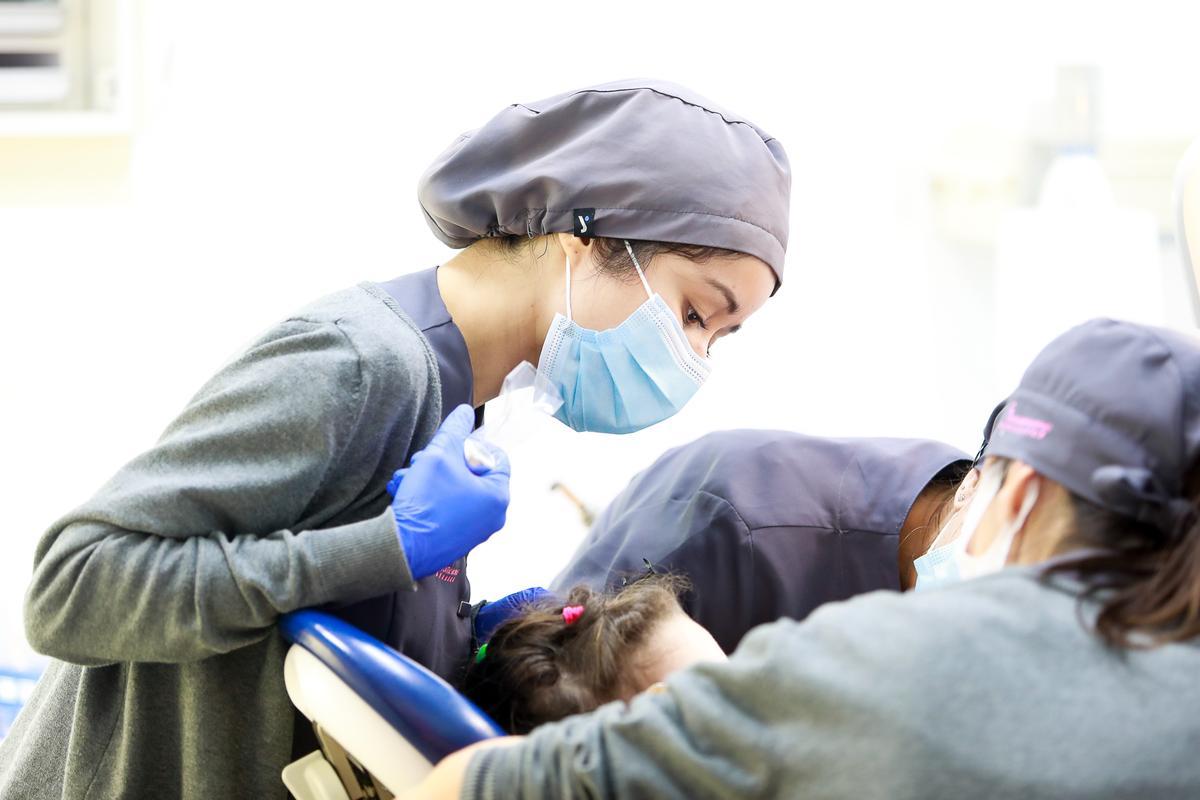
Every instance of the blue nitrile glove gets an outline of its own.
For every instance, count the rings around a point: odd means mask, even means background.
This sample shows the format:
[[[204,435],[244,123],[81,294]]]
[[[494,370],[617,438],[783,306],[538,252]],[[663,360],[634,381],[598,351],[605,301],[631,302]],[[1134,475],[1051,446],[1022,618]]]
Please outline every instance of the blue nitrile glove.
[[[397,471],[387,486],[401,541],[413,578],[421,579],[458,560],[504,526],[509,497],[510,466],[507,457],[498,447],[488,446],[496,461],[494,469],[480,468],[480,475],[469,467],[464,456],[464,443],[474,427],[474,410],[466,404],[457,407],[445,420],[428,445],[412,457],[409,467]]]
[[[496,601],[482,604],[475,616],[474,629],[476,640],[481,643],[487,642],[498,627],[517,613],[524,607],[545,597],[553,596],[551,592],[541,587],[530,587],[508,595]]]

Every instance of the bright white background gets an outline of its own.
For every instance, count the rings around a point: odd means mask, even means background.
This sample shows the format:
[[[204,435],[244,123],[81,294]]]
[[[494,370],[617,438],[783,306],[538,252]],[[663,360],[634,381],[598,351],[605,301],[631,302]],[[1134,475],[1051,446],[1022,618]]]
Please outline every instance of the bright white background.
[[[133,137],[72,143],[0,138],[0,406],[4,524],[0,544],[0,659],[21,662],[20,604],[37,536],[155,438],[204,380],[258,332],[311,299],[350,284],[432,266],[449,255],[427,230],[415,201],[415,181],[426,164],[460,132],[479,125],[505,105],[621,77],[652,75],[684,83],[752,119],[786,144],[794,172],[786,288],[739,335],[720,344],[713,380],[682,414],[659,427],[628,437],[581,436],[550,427],[515,452],[510,526],[473,555],[471,574],[480,598],[551,578],[584,532],[575,509],[548,486],[559,480],[598,508],[664,449],[720,427],[778,427],[832,435],[897,435],[941,438],[973,452],[986,415],[1037,347],[1021,336],[1022,324],[1057,331],[1071,321],[1113,309],[1112,298],[1084,279],[1115,211],[1048,228],[1075,232],[1039,270],[1075,270],[1030,312],[1019,273],[1029,265],[1027,239],[997,247],[998,231],[1022,225],[1004,167],[1030,129],[1031,109],[1050,100],[1059,65],[1093,64],[1102,74],[1101,140],[1148,143],[1148,153],[1168,152],[1200,134],[1200,45],[1193,3],[1140,3],[1102,14],[1095,3],[548,3],[240,2],[209,0],[139,9],[141,109]],[[1169,189],[1156,166],[1145,184],[1146,208],[1130,216],[1127,272],[1144,276],[1151,297],[1129,313],[1152,322],[1190,324],[1168,236],[1158,223]],[[984,234],[955,238],[954,208],[981,204],[972,187],[998,192],[1002,213],[981,215]],[[998,275],[1002,258],[1019,265]]]

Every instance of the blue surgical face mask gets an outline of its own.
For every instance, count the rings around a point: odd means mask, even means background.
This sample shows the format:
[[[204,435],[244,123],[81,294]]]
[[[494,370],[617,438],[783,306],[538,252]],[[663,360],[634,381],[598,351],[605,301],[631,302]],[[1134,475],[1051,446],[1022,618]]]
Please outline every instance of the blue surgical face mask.
[[[566,263],[566,316],[556,313],[541,351],[538,369],[561,394],[562,404],[553,416],[577,431],[628,433],[653,425],[679,412],[711,373],[710,361],[697,355],[691,347],[680,322],[659,295],[653,293],[628,241],[625,246],[649,298],[619,326],[601,332],[584,328],[572,320],[570,261]]]

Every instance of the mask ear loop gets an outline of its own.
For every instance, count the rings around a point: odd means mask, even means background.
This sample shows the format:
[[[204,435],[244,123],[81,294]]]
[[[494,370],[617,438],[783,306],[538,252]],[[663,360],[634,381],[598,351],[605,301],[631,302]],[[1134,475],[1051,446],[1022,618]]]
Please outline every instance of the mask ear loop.
[[[649,298],[653,298],[653,293],[644,274],[644,272],[628,240],[623,240],[626,249]]]
[[[1018,535],[1022,534],[1029,517],[1040,493],[1040,481],[1032,484],[1031,488],[1027,490],[1017,517],[1011,524],[1011,531],[1008,535],[1009,542],[1004,554],[1002,564],[1006,565],[1013,554]]]
[[[572,280],[571,277],[571,265],[569,255],[565,259],[566,282],[565,280],[565,300],[566,316],[569,321],[573,320],[571,297]]]
[[[985,551],[977,555],[970,554],[967,550],[969,539],[963,542],[961,553],[969,567],[963,570],[963,575],[968,578],[1006,568],[1017,536],[1023,529],[1039,496],[1039,483],[1034,483],[1027,492],[1015,519],[1009,522]]]

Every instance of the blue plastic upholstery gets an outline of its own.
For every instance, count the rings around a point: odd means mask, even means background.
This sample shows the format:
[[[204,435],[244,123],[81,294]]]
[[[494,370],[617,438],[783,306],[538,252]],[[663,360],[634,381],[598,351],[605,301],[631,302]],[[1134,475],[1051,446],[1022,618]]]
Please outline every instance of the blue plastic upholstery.
[[[338,618],[317,611],[303,610],[284,615],[280,623],[281,632],[286,639],[306,649],[329,668],[415,747],[426,758],[433,764],[453,752],[481,740],[504,735],[503,731],[482,711],[440,678],[420,665]]]

